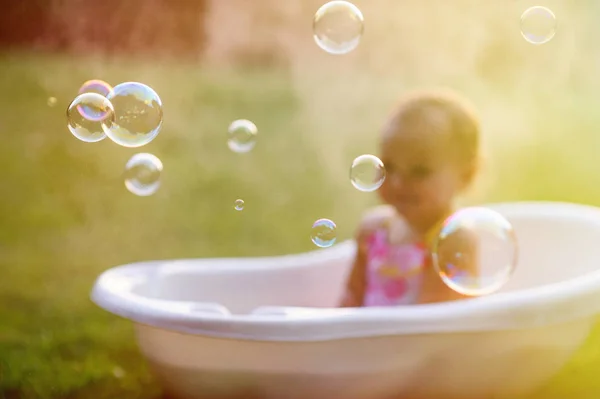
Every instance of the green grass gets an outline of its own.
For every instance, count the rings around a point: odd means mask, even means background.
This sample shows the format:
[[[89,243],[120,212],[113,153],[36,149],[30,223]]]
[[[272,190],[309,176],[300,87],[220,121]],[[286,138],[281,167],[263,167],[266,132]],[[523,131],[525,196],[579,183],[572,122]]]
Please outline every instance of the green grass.
[[[155,398],[161,395],[136,348],[131,324],[97,308],[87,299],[96,275],[111,266],[139,260],[190,257],[272,255],[311,250],[308,229],[315,219],[328,216],[337,222],[340,241],[350,237],[362,210],[376,199],[353,189],[347,181],[347,166],[355,156],[374,147],[377,137],[360,130],[370,123],[373,132],[381,125],[379,103],[369,102],[357,115],[323,115],[330,123],[308,120],[311,98],[302,98],[297,90],[299,82],[288,74],[271,71],[204,70],[195,65],[153,64],[123,60],[106,63],[98,60],[18,55],[0,57],[0,85],[3,97],[0,113],[0,324],[0,398]],[[543,98],[535,110],[531,134],[521,140],[491,140],[490,168],[483,171],[487,190],[476,200],[558,200],[600,204],[600,180],[596,158],[600,140],[593,127],[600,124],[599,98],[579,92],[573,101]],[[122,148],[106,140],[96,144],[79,143],[66,129],[64,111],[84,80],[98,78],[113,83],[134,79],[149,84],[160,94],[164,104],[164,128],[156,140],[140,150]],[[596,330],[567,367],[536,398],[596,398],[600,388],[595,372],[600,365],[600,330]],[[138,198],[124,190],[122,168],[129,157],[139,151],[155,153],[165,164],[161,189],[153,197]],[[253,120],[259,128],[259,144],[248,154],[233,154],[227,148],[224,134],[230,121],[240,118]],[[494,95],[493,89],[480,84],[476,90],[455,82],[455,86],[478,100]],[[399,94],[384,90],[385,82],[376,87],[384,101]],[[498,131],[505,120],[487,120],[490,131]],[[232,210],[236,198],[246,200],[243,213]],[[57,106],[48,108],[47,97],[57,97]]]

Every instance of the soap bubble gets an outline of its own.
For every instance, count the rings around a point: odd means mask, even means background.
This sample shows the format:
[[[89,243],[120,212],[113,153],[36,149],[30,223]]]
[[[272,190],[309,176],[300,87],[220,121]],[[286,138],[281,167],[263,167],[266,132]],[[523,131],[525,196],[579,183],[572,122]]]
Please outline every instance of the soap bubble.
[[[47,101],[47,105],[50,107],[54,107],[56,105],[57,101],[56,97],[49,97]]]
[[[234,206],[235,210],[240,211],[244,209],[244,201],[241,199],[237,199],[234,204]]]
[[[549,9],[542,6],[534,6],[527,9],[521,16],[521,32],[524,39],[531,44],[540,45],[548,42],[555,36],[557,24],[555,14]]]
[[[154,155],[147,153],[137,153],[127,163],[125,169],[125,187],[132,193],[139,196],[149,196],[155,193],[160,186],[160,177],[163,167],[162,162]]]
[[[315,41],[320,48],[329,53],[339,55],[348,53],[355,49],[358,45],[364,30],[364,19],[362,13],[356,6],[349,2],[345,1],[330,1],[319,8],[314,17],[313,22],[313,36]]]
[[[92,79],[94,80],[89,80],[83,83],[79,90],[79,94],[88,93],[88,92],[95,93],[102,95],[106,97],[112,91],[112,87],[106,82],[98,79]]]
[[[319,247],[324,248],[332,246],[336,240],[336,224],[332,221],[328,219],[320,219],[315,221],[312,227],[311,235],[311,239],[314,244]]]
[[[107,97],[113,105],[115,112],[114,120],[104,122],[102,126],[107,136],[116,143],[125,147],[139,147],[149,143],[157,136],[162,125],[163,110],[161,100],[156,92],[148,86],[137,82],[125,82],[114,87]]]
[[[228,129],[228,147],[233,151],[237,153],[246,153],[253,149],[256,143],[257,131],[256,125],[251,121],[244,119],[240,119],[231,123]]]
[[[364,192],[371,192],[377,190],[383,183],[386,177],[386,173],[383,162],[377,157],[373,155],[365,154],[354,159],[350,169],[350,179],[353,186],[357,189]]]
[[[79,94],[90,93],[96,93],[101,95],[105,97],[111,92],[112,88],[109,84],[101,80],[89,80],[84,82],[79,91]],[[104,119],[105,115],[99,114],[98,115],[97,110],[87,107],[83,105],[79,105],[77,109],[86,119],[95,121],[99,121]]]
[[[110,101],[105,97],[96,93],[85,93],[78,96],[72,101],[67,110],[68,129],[78,139],[85,142],[98,142],[106,137],[101,125],[103,123],[110,123],[114,120],[115,116],[113,107]],[[81,105],[96,115],[104,115],[103,120],[91,120],[86,118],[78,109]]]
[[[460,210],[445,220],[439,234],[432,247],[432,258],[434,266],[445,284],[458,293],[469,296],[474,296],[490,294],[500,289],[508,282],[516,267],[518,254],[518,243],[512,226],[508,220],[499,213],[491,209],[483,207],[471,207]]]

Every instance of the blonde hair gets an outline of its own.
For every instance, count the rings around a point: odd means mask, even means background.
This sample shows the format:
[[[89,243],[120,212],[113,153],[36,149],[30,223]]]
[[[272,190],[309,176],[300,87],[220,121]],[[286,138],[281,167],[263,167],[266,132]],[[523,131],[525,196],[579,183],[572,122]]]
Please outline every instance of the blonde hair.
[[[453,155],[463,164],[476,170],[479,162],[480,146],[480,123],[473,106],[465,99],[446,89],[411,92],[405,95],[395,109],[384,130],[384,138],[394,135],[403,134],[416,136],[434,134],[445,140],[448,144],[448,151]]]

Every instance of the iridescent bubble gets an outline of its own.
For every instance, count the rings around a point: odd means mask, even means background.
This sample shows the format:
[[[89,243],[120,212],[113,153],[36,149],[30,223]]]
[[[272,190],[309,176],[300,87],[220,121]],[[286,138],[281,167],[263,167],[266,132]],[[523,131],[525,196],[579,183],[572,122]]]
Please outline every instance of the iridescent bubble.
[[[246,153],[253,149],[256,144],[256,139],[258,131],[256,125],[251,121],[244,119],[240,119],[231,123],[228,129],[228,148],[237,153]]]
[[[357,189],[364,192],[371,192],[377,190],[384,182],[386,175],[384,164],[379,158],[373,155],[365,154],[354,159],[350,169],[350,179],[353,186]]]
[[[311,239],[314,244],[320,248],[324,248],[332,246],[336,240],[336,224],[332,221],[328,219],[320,219],[315,221],[312,227],[311,235]]]
[[[96,93],[101,95],[107,97],[110,92],[112,88],[109,84],[101,80],[89,80],[84,82],[79,91],[79,94],[88,93]],[[80,105],[77,110],[87,119],[94,121],[99,121],[104,119],[105,115],[97,113],[97,110]]]
[[[95,79],[89,80],[83,83],[79,90],[79,94],[88,93],[88,92],[95,93],[102,95],[106,97],[113,90],[111,86],[106,82],[102,80]]]
[[[114,120],[115,116],[113,107],[110,101],[105,97],[96,93],[85,93],[78,96],[72,101],[67,110],[68,129],[75,137],[82,141],[89,142],[97,142],[105,138],[106,136],[102,128],[102,122],[110,123]],[[86,119],[78,109],[81,105],[95,114],[104,115],[104,119],[98,121]]]
[[[136,82],[125,82],[114,87],[107,97],[113,105],[115,112],[115,118],[110,121],[105,121],[102,125],[104,131],[111,140],[124,147],[139,147],[149,143],[157,136],[161,129],[163,113],[162,103],[157,93],[149,86]]]
[[[339,55],[348,53],[355,49],[358,45],[364,30],[364,19],[360,10],[353,4],[347,1],[330,1],[319,8],[314,17],[313,22],[313,36],[316,43],[320,48],[329,53]]]
[[[155,193],[160,188],[160,178],[163,167],[163,165],[159,158],[149,153],[137,153],[127,163],[125,169],[125,187],[132,193],[139,196],[149,196]]]
[[[540,45],[549,42],[555,35],[557,27],[557,22],[554,13],[548,8],[541,6],[534,6],[527,9],[521,16],[521,31],[523,38],[531,44]]]
[[[516,235],[510,222],[501,214],[491,209],[483,207],[471,207],[460,210],[445,220],[440,232],[432,247],[432,260],[437,272],[445,284],[458,293],[469,296],[476,296],[490,294],[499,290],[509,281],[517,265],[518,251],[518,245]]]
[[[241,199],[237,199],[234,204],[234,206],[235,210],[240,211],[244,209],[244,201]]]

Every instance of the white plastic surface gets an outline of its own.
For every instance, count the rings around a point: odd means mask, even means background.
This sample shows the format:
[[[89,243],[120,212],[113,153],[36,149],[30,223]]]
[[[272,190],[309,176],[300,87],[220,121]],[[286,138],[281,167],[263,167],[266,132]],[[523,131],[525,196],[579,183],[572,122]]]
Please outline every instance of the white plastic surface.
[[[241,396],[279,399],[296,398],[377,399],[396,393],[427,398],[458,398],[505,397],[529,391],[545,381],[557,371],[586,338],[600,309],[600,210],[588,206],[559,203],[512,203],[492,205],[512,222],[520,244],[520,259],[513,280],[500,292],[490,296],[447,303],[380,308],[336,309],[355,249],[353,242],[341,243],[329,249],[281,257],[242,259],[205,259],[138,263],[109,270],[99,277],[92,293],[93,301],[108,311],[135,321],[141,348],[169,391],[178,397],[193,398],[217,392],[224,397],[239,391]]]
[[[260,340],[309,341],[396,334],[477,331],[524,328],[563,322],[596,314],[600,309],[600,220],[600,210],[582,205],[550,203],[519,203],[494,206],[513,223],[520,245],[520,258],[514,278],[502,291],[494,295],[455,302],[382,308],[336,309],[355,249],[354,242],[347,241],[331,248],[304,254],[265,258],[184,260],[141,263],[111,269],[100,276],[91,297],[100,306],[111,312],[144,324],[190,333]]]

